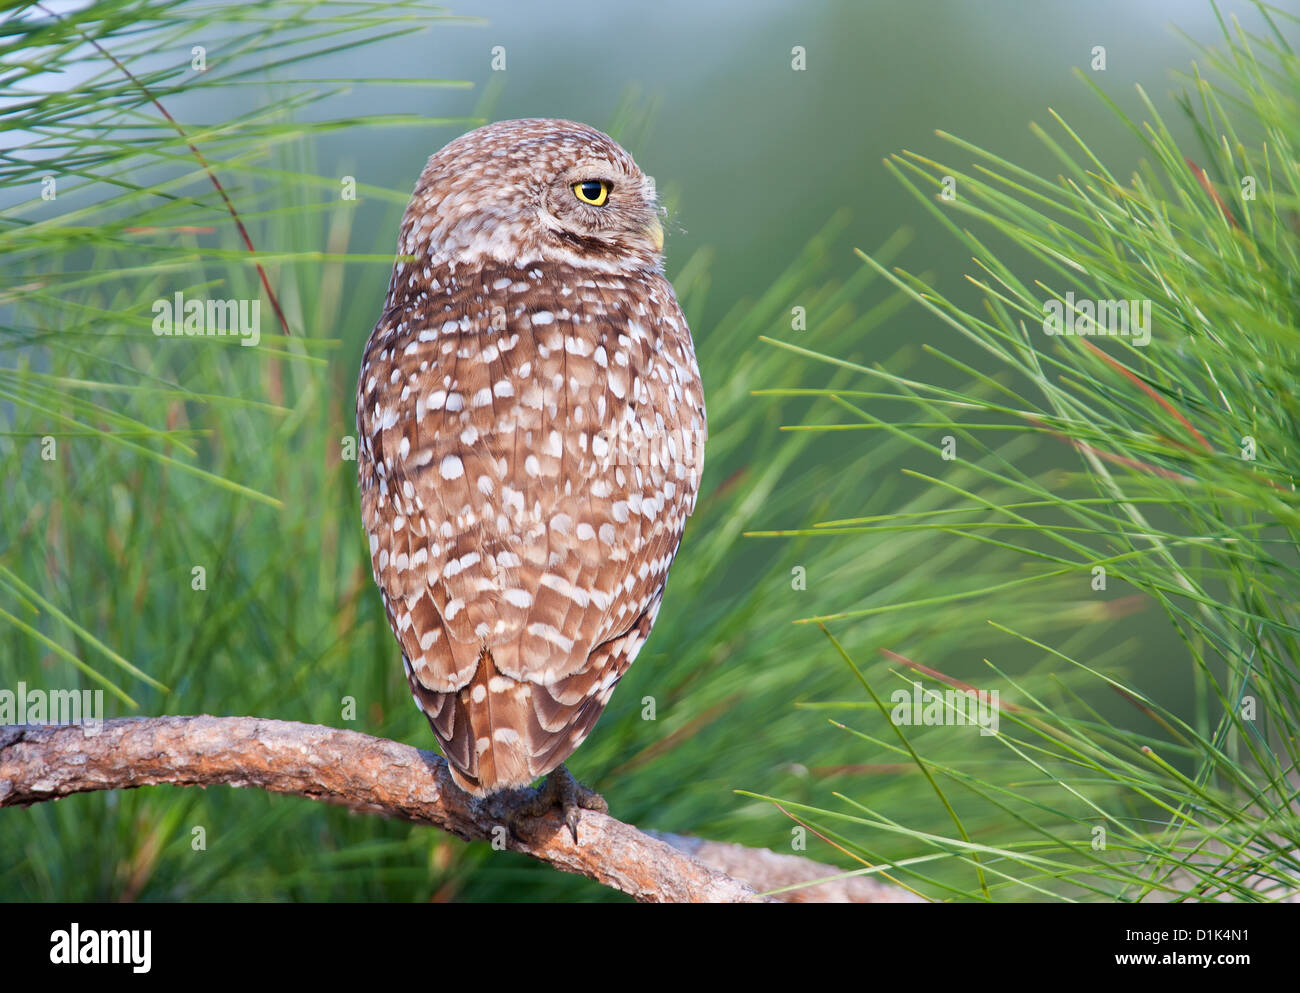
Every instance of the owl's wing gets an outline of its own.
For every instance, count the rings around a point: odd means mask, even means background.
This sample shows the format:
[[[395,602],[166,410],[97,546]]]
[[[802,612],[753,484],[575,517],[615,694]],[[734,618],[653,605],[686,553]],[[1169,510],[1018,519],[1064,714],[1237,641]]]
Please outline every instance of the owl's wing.
[[[386,314],[366,353],[359,396],[363,505],[375,573],[412,672],[429,691],[448,692],[467,685],[486,645],[501,674],[553,688],[558,705],[569,706],[588,693],[600,667],[591,664],[593,651],[639,627],[657,600],[697,491],[704,430],[703,402],[688,332],[669,285],[662,279],[628,281],[553,268],[511,269],[477,271],[469,282],[440,274],[423,313]]]

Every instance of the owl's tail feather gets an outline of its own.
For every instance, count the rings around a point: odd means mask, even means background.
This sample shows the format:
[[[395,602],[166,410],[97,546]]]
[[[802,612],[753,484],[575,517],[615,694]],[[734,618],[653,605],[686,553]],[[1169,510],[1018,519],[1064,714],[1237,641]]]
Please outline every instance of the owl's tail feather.
[[[484,647],[480,653],[478,665],[469,683],[458,691],[447,693],[434,692],[425,687],[408,671],[408,681],[417,704],[425,714],[448,762],[453,779],[462,789],[474,795],[484,795],[504,789],[526,786],[545,772],[533,771],[528,752],[517,730],[531,710],[526,701],[528,686],[500,676],[489,649]]]
[[[584,669],[550,685],[517,680],[499,673],[489,647],[481,650],[478,665],[469,683],[456,692],[435,692],[422,685],[407,665],[408,682],[415,700],[425,714],[447,758],[454,781],[465,791],[478,796],[525,786],[558,768],[586,738],[605,708],[616,685],[631,664],[648,635],[655,611],[647,608],[628,630],[592,649]]]

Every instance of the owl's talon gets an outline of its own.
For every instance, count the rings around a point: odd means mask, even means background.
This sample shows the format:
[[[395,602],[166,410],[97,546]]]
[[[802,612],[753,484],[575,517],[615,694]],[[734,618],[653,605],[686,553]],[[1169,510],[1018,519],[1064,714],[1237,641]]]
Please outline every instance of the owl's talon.
[[[578,825],[582,809],[608,814],[608,805],[602,796],[578,782],[563,764],[550,774],[541,788],[516,808],[516,816],[521,819],[536,819],[545,816],[551,809],[558,808],[575,844],[578,844]]]

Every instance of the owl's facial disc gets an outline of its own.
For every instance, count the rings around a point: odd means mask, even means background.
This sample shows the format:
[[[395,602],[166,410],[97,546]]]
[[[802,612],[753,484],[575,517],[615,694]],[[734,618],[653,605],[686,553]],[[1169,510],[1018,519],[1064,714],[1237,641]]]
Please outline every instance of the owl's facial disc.
[[[663,232],[657,213],[653,181],[640,172],[628,159],[622,161],[599,158],[581,162],[560,172],[546,188],[539,209],[539,219],[559,251],[594,261],[621,256],[628,260],[656,264],[663,245]]]
[[[652,243],[656,253],[662,252],[664,240],[664,234],[662,224],[657,215],[652,213],[647,226],[646,232]]]
[[[422,268],[440,264],[473,265],[488,259],[524,266],[543,260],[616,273],[639,268],[660,270],[663,242],[654,182],[641,171],[629,154],[608,136],[586,125],[564,120],[530,119],[494,123],[456,138],[429,159],[404,217],[398,253],[419,258]],[[405,276],[399,261],[395,276]]]

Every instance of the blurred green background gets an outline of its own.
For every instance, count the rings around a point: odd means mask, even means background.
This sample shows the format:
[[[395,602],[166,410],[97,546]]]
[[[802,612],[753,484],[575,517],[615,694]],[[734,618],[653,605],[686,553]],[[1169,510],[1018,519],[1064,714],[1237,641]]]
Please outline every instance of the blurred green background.
[[[258,65],[299,49],[273,44],[277,19],[293,30],[307,4],[234,5],[133,59],[186,128],[236,122],[198,142],[230,189],[285,305],[295,337],[279,341],[264,297],[262,349],[155,339],[147,328],[148,303],[177,290],[256,297],[256,276],[210,187],[183,150],[135,164],[130,195],[107,187],[96,162],[78,163],[56,203],[33,200],[34,180],[0,185],[7,215],[38,226],[77,210],[121,235],[110,243],[68,236],[22,258],[21,280],[51,280],[40,300],[6,301],[0,372],[47,378],[39,405],[1,397],[0,606],[76,656],[134,700],[107,695],[108,715],[183,713],[242,714],[334,724],[432,748],[432,736],[409,699],[361,542],[353,464],[340,459],[361,347],[380,311],[400,210],[428,155],[482,118],[566,117],[607,129],[627,145],[670,205],[666,262],[694,330],[709,404],[711,437],[700,509],[687,533],[656,632],[571,768],[608,797],[615,815],[639,825],[790,850],[791,820],[737,789],[827,803],[834,789],[868,796],[910,823],[942,825],[945,813],[919,779],[829,724],[814,705],[859,696],[852,674],[816,628],[793,620],[1015,575],[1014,557],[975,556],[937,534],[901,533],[870,543],[745,537],[742,532],[926,506],[926,490],[898,469],[937,470],[893,438],[781,432],[781,425],[824,421],[804,402],[749,395],[755,389],[848,382],[849,377],[758,342],[761,333],[925,380],[952,380],[952,366],[919,352],[923,342],[976,365],[978,349],[871,277],[854,247],[923,274],[961,301],[970,254],[909,198],[880,162],[901,149],[937,155],[943,129],[1053,176],[1057,166],[1027,128],[1055,108],[1121,176],[1137,166],[1138,151],[1122,125],[1071,73],[1082,66],[1121,107],[1141,117],[1136,83],[1174,120],[1172,73],[1195,55],[1187,39],[1216,41],[1215,11],[1201,2],[670,3],[656,6],[458,2],[446,18],[395,4],[394,38],[261,72]],[[432,832],[250,791],[153,789],[82,797],[0,813],[0,899],[617,899],[599,886]],[[1047,589],[977,604],[917,609],[832,626],[861,664],[888,670],[884,647],[983,686],[988,656],[1010,672],[1038,673],[1051,659],[998,637],[985,620],[1014,621],[1129,674],[1171,708],[1192,705],[1179,636],[1151,612],[1101,609],[1086,595]],[[0,685],[102,686],[16,624],[0,625]],[[92,52],[24,85],[53,93],[114,76],[102,57]],[[193,44],[207,45],[213,73],[237,63],[250,72],[239,86],[186,90],[186,69]],[[116,93],[106,106],[121,137],[157,133],[154,108]],[[281,502],[275,507],[103,438],[112,432]],[[263,43],[223,62],[222,47],[257,17]],[[177,177],[187,203],[155,204],[142,190]],[[373,77],[464,81],[464,86],[336,83]],[[1026,472],[1045,470],[1066,456],[1025,445]],[[92,636],[165,686],[164,692],[111,662]],[[37,438],[56,434],[67,455],[42,466]],[[172,238],[121,234],[141,222],[174,229]],[[813,840],[808,855],[844,865],[835,848]],[[208,568],[206,595],[188,588],[194,563]],[[791,331],[790,307],[809,307],[809,330]],[[1101,695],[1101,713],[1132,715],[1125,701]],[[342,176],[357,177],[358,200],[338,201]],[[1223,12],[1258,22],[1247,3],[1224,3]],[[1106,71],[1087,70],[1096,45],[1106,47]],[[903,856],[906,842],[880,838],[881,853]],[[658,720],[640,719],[643,697],[656,697]],[[211,225],[211,234],[174,231],[182,220]],[[342,720],[341,698],[357,699],[357,720]],[[806,49],[806,71],[791,70],[793,47]],[[808,569],[807,589],[791,588],[794,567]],[[206,850],[191,846],[193,826],[206,828]],[[506,71],[492,71],[495,46],[504,47]],[[390,127],[366,115],[410,115]]]

